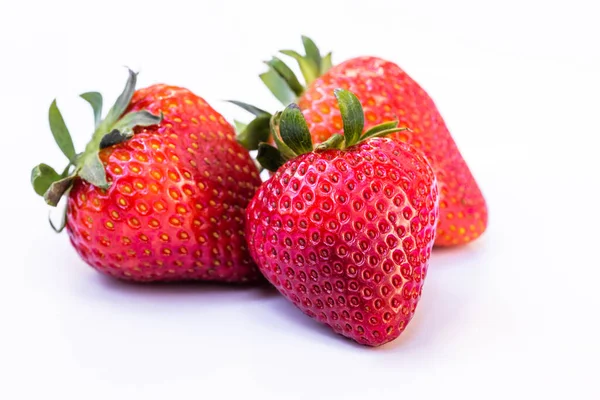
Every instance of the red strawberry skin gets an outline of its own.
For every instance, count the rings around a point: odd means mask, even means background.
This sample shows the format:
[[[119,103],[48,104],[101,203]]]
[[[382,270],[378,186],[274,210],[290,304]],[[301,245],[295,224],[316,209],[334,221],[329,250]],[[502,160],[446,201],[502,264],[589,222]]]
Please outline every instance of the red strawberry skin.
[[[411,146],[388,139],[377,138],[369,140],[345,150],[331,150],[307,153],[287,162],[258,189],[247,210],[246,234],[251,253],[265,277],[287,298],[309,316],[330,326],[334,331],[365,345],[378,346],[398,337],[410,321],[420,298],[434,239],[438,213],[438,191],[434,175],[426,159]]]
[[[146,110],[157,115],[162,112],[164,119],[160,125],[137,129],[133,139],[100,151],[100,158],[105,166],[110,188],[104,191],[78,178],[68,197],[67,214],[67,228],[72,244],[83,259],[100,272],[122,279],[140,281],[204,280],[230,282],[245,282],[259,279],[260,275],[248,252],[244,236],[244,210],[260,182],[257,169],[246,151],[236,143],[233,128],[201,98],[186,89],[164,85],[157,85],[136,91],[128,111]]]
[[[440,218],[435,245],[450,246],[469,242],[480,236],[486,230],[488,215],[486,202],[474,178],[459,151],[434,103],[424,90],[399,67],[395,64],[375,57],[359,57],[347,61],[334,67],[310,85],[299,99],[298,103],[306,118],[315,143],[320,143],[335,133],[342,132],[342,122],[333,91],[338,87],[352,91],[362,103],[365,114],[365,129],[387,121],[398,119],[399,125],[409,127],[413,133],[404,131],[389,136],[408,143],[422,151],[430,161],[438,181],[440,192]]]

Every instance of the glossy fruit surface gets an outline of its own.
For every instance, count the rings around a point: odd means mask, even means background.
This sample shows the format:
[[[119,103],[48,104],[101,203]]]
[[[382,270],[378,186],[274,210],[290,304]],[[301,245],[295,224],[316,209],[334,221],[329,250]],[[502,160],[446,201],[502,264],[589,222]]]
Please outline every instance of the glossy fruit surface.
[[[259,146],[257,158],[263,166],[276,173],[260,186],[248,207],[246,215],[246,235],[251,254],[265,277],[287,298],[308,315],[329,326],[336,332],[363,344],[373,346],[381,345],[398,337],[410,321],[420,298],[434,240],[438,214],[438,189],[433,171],[423,154],[407,144],[381,137],[401,130],[395,122],[385,122],[363,133],[364,115],[358,98],[350,92],[339,89],[334,93],[341,111],[344,135],[337,134],[314,149],[308,126],[298,106],[294,104],[272,117],[272,134],[278,149],[264,143]]]
[[[466,163],[460,153],[433,101],[422,88],[394,63],[373,57],[361,57],[352,59],[333,67],[325,74],[314,81],[299,98],[298,105],[303,110],[315,143],[320,143],[342,129],[342,123],[335,98],[332,94],[334,88],[340,87],[352,91],[362,103],[365,114],[365,130],[386,121],[397,119],[400,125],[409,127],[411,131],[403,131],[389,136],[410,144],[423,152],[430,161],[438,180],[440,191],[440,217],[436,245],[454,245],[468,242],[475,239],[484,232],[487,225],[487,206],[479,188]]]
[[[122,279],[138,281],[205,280],[228,282],[246,282],[261,279],[261,275],[250,257],[244,237],[244,210],[260,182],[258,171],[248,152],[237,143],[232,126],[200,97],[183,88],[165,85],[156,85],[133,92],[132,84],[128,83],[131,98],[118,121],[161,115],[152,125],[136,126],[129,132],[125,127],[115,134],[98,121],[95,136],[80,157],[98,157],[100,163],[88,179],[82,176],[84,167],[77,166],[68,178],[72,181],[67,201],[66,226],[71,242],[84,261],[101,272]],[[45,197],[52,199],[58,182],[53,182]],[[125,125],[117,121],[116,127]]]
[[[412,317],[420,297],[433,243],[437,218],[437,189],[434,176],[425,159],[409,146],[386,139],[372,139],[345,150],[330,150],[319,153],[308,153],[288,162],[259,189],[247,211],[247,236],[252,255],[269,281],[306,314],[332,327],[337,332],[366,345],[379,345],[394,339],[403,331]]]

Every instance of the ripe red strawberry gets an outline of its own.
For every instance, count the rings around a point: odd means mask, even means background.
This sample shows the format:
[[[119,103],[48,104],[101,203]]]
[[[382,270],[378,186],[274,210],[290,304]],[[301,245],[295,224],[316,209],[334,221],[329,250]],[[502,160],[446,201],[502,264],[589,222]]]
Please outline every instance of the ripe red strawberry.
[[[406,142],[421,150],[429,160],[437,177],[440,189],[440,222],[437,229],[436,245],[447,246],[470,242],[480,236],[486,228],[488,215],[486,202],[464,159],[461,155],[433,101],[422,88],[394,63],[374,57],[360,57],[351,59],[331,68],[331,52],[323,58],[310,38],[303,37],[306,56],[288,50],[281,53],[294,57],[299,63],[308,87],[303,87],[293,73],[281,60],[274,58],[268,62],[269,71],[261,76],[264,82],[283,103],[287,104],[297,97],[297,102],[307,120],[314,143],[320,143],[342,129],[342,122],[333,93],[334,89],[340,87],[354,92],[363,105],[366,117],[365,130],[387,120],[398,120],[400,125],[411,129],[391,135],[394,139]]]
[[[248,253],[244,237],[244,209],[260,183],[257,169],[246,150],[236,143],[233,128],[201,98],[186,89],[164,85],[155,85],[135,92],[136,73],[131,72],[125,89],[104,120],[100,120],[102,99],[99,93],[87,93],[81,96],[93,105],[96,121],[96,131],[83,153],[76,154],[69,134],[55,102],[50,107],[50,124],[57,143],[69,160],[69,165],[61,175],[43,163],[33,169],[32,180],[35,189],[51,205],[55,206],[63,194],[67,193],[66,226],[72,243],[82,259],[99,271],[118,278],[137,281],[206,280],[230,282],[256,281],[260,275]]]
[[[278,149],[264,143],[260,144],[258,160],[266,167],[277,172],[259,188],[248,207],[246,217],[246,235],[251,253],[265,277],[287,298],[309,316],[330,326],[334,331],[365,345],[377,346],[397,338],[410,321],[420,298],[434,239],[438,213],[438,190],[433,172],[424,156],[409,145],[379,136],[400,131],[394,123],[380,125],[362,135],[364,120],[360,103],[350,92],[339,90],[335,94],[339,98],[345,135],[336,134],[314,151],[306,122],[296,105],[288,106],[282,114],[274,116],[274,136]],[[279,118],[279,135],[276,127]]]

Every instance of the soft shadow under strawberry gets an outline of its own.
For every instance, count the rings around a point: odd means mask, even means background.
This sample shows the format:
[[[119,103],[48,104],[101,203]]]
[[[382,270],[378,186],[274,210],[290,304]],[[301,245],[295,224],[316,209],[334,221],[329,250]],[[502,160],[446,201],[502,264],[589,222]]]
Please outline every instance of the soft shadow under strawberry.
[[[197,300],[208,299],[222,303],[235,303],[241,301],[260,301],[278,295],[277,291],[265,281],[258,284],[228,284],[216,282],[191,281],[185,282],[167,282],[139,283],[130,281],[118,280],[97,273],[97,278],[93,280],[85,290],[88,294],[91,291],[101,291],[104,295],[98,297],[111,298],[115,300],[121,300],[125,298],[147,301],[151,303],[157,303],[172,300],[177,301],[188,297],[191,305]],[[107,292],[112,296],[106,296]]]

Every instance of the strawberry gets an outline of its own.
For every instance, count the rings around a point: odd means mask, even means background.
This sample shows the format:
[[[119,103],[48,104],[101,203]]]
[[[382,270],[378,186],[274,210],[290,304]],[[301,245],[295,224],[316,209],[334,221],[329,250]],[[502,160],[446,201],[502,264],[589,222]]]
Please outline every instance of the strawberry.
[[[336,134],[314,149],[308,126],[299,108],[294,104],[274,116],[272,126],[277,149],[263,142],[259,146],[258,158],[262,165],[276,173],[258,189],[248,207],[246,217],[246,235],[252,256],[267,279],[288,299],[310,317],[328,325],[336,332],[368,346],[381,345],[398,337],[410,321],[420,298],[434,240],[438,214],[438,190],[434,174],[425,157],[418,151],[405,143],[377,137],[402,131],[395,122],[380,124],[363,134],[364,116],[358,99],[348,91],[336,90],[345,135]]]
[[[303,36],[306,56],[287,49],[281,52],[297,60],[306,82],[306,89],[298,80],[290,68],[277,57],[268,62],[269,70],[260,77],[280,101],[286,105],[295,98],[307,121],[314,143],[321,143],[342,129],[342,121],[332,89],[340,87],[354,92],[363,105],[366,117],[366,130],[385,121],[397,119],[401,125],[411,129],[393,134],[391,138],[408,143],[422,151],[430,161],[438,180],[440,191],[440,219],[435,245],[448,246],[471,242],[486,230],[488,215],[486,202],[473,176],[458,149],[433,101],[422,88],[394,63],[375,57],[357,57],[331,68],[331,52],[323,57],[312,40]],[[243,133],[241,143],[247,146],[250,133],[261,136],[268,133],[254,122]],[[254,108],[248,109],[260,119],[267,115],[264,111]]]
[[[37,193],[43,195],[48,204],[55,207],[62,196],[67,195],[66,226],[72,244],[83,260],[100,272],[125,280],[142,281],[205,280],[231,282],[245,282],[259,279],[260,275],[248,253],[244,237],[244,209],[260,183],[257,169],[246,150],[235,142],[234,128],[201,98],[186,89],[167,85],[154,85],[135,92],[136,74],[130,71],[127,86],[105,118],[101,120],[102,96],[95,92],[81,95],[93,106],[96,129],[84,152],[76,155],[70,135],[54,101],[49,112],[51,130],[57,143],[70,162],[61,174],[45,164],[38,165],[32,172],[32,183]]]

